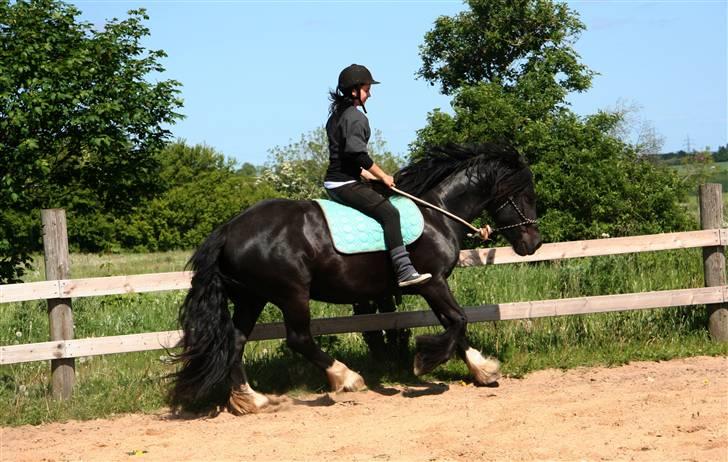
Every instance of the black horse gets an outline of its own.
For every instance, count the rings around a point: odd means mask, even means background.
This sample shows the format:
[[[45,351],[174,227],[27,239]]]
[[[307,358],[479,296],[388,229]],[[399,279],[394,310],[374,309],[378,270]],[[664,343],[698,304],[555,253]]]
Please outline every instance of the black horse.
[[[332,391],[356,391],[366,386],[362,377],[322,351],[311,336],[309,300],[313,299],[332,303],[349,304],[382,298],[397,292],[392,266],[386,251],[343,256],[335,250],[322,212],[315,202],[275,199],[260,202],[214,230],[192,256],[189,265],[195,272],[190,290],[180,310],[179,320],[183,330],[182,351],[176,358],[183,366],[173,375],[174,383],[168,400],[174,409],[194,409],[202,402],[227,406],[234,413],[256,412],[270,404],[269,398],[254,391],[248,383],[242,360],[243,348],[264,306],[270,301],[281,309],[285,323],[287,344],[327,374]],[[513,148],[490,144],[463,146],[450,145],[433,151],[423,159],[399,171],[395,176],[397,187],[471,221],[486,210],[519,255],[533,254],[542,243],[535,221],[535,197],[532,174],[524,159]],[[402,289],[402,293],[422,295],[445,328],[443,334],[417,337],[414,370],[416,375],[424,374],[450,359],[456,352],[467,364],[477,384],[491,383],[499,377],[497,360],[484,359],[478,351],[470,347],[466,338],[466,316],[449,289],[447,279],[458,261],[459,251],[467,230],[465,226],[429,208],[421,208],[425,222],[424,234],[408,248],[417,269],[434,275],[426,284]],[[227,301],[232,301],[234,309],[231,317]]]

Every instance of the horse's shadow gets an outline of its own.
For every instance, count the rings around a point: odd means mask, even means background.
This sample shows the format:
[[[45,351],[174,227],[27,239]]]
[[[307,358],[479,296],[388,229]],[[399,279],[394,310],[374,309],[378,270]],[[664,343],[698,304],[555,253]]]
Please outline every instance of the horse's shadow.
[[[390,396],[401,395],[406,398],[415,398],[425,396],[439,395],[449,390],[449,385],[443,383],[423,382],[418,383],[404,384],[401,388],[388,386],[378,386],[368,387],[368,391],[385,396]],[[320,396],[309,398],[291,398],[290,403],[295,406],[318,407],[327,407],[339,404],[356,404],[356,395],[351,395],[352,399],[347,399],[347,394],[343,393],[335,394],[327,393]]]
[[[355,394],[329,392],[325,376],[299,355],[292,353],[282,341],[273,355],[246,359],[246,367],[255,378],[252,384],[256,390],[266,395],[277,403],[263,412],[276,412],[292,406],[315,407],[326,407],[338,405],[359,405]],[[368,392],[387,397],[400,396],[410,399],[445,394],[450,388],[447,382],[462,381],[462,376],[458,373],[442,370],[432,373],[429,380],[414,375],[412,368],[414,357],[414,349],[404,339],[400,339],[399,343],[395,344],[396,351],[389,348],[383,356],[381,351],[376,353],[368,349],[339,348],[337,358],[349,365],[364,377]],[[216,417],[226,411],[220,407],[213,409],[208,408],[199,412],[186,412],[170,413],[160,417],[164,420],[185,420]],[[319,339],[324,343],[340,343],[336,336]],[[498,387],[497,382],[488,387]]]
[[[406,398],[415,398],[425,396],[439,395],[449,390],[449,385],[444,383],[427,383],[419,387],[413,387],[407,386],[402,392],[402,396]]]
[[[411,350],[400,348],[396,355],[392,355],[385,359],[378,357],[373,357],[371,352],[348,352],[340,355],[341,360],[348,364],[364,377],[368,391],[383,396],[393,396],[400,395],[406,398],[413,398],[443,394],[451,388],[446,383],[429,381],[414,375],[411,368],[415,353]],[[335,405],[344,402],[354,402],[356,399],[346,399],[347,393],[326,394],[310,399],[303,399],[297,398],[292,400],[294,405],[310,406],[314,407]],[[314,380],[322,380],[321,376],[317,375]],[[326,387],[322,383],[321,392]]]

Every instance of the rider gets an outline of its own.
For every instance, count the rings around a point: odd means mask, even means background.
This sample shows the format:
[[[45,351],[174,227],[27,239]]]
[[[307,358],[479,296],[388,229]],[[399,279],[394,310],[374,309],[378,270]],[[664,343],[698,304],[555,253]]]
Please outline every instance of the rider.
[[[362,177],[371,180],[380,180],[388,187],[395,186],[393,178],[373,162],[367,151],[370,129],[366,113],[365,103],[371,95],[371,85],[380,83],[374,80],[369,70],[362,65],[352,64],[340,72],[336,91],[330,92],[329,118],[326,127],[329,143],[330,162],[325,176],[324,185],[329,196],[335,201],[352,207],[371,217],[381,224],[383,228],[385,242],[390,254],[398,284],[401,287],[424,283],[432,277],[429,273],[420,274],[415,270],[403,242],[400,225],[399,212],[386,198],[374,190],[370,184],[361,181]],[[358,110],[360,106],[364,113]]]

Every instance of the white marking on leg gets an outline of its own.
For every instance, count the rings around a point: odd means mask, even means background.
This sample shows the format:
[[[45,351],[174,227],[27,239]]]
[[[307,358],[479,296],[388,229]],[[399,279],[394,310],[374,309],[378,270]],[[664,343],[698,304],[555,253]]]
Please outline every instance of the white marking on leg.
[[[358,391],[364,389],[366,386],[362,377],[357,373],[351,370],[345,365],[335,359],[333,365],[326,369],[326,372],[332,391],[336,392],[343,391]]]
[[[258,412],[270,404],[269,398],[262,394],[257,392],[245,382],[236,389],[232,391],[229,400],[229,406],[231,411],[235,414],[241,415],[242,414],[256,413]]]
[[[415,376],[419,376],[422,375],[423,366],[421,356],[422,355],[418,353],[415,355],[413,367],[413,372]]]
[[[257,408],[261,408],[269,403],[269,399],[264,395],[254,390],[250,385],[246,383],[241,388],[241,392],[251,397],[252,401]]]
[[[465,361],[471,373],[478,384],[484,385],[492,383],[496,381],[501,377],[500,370],[500,362],[494,358],[484,358],[480,352],[471,347],[465,352]]]

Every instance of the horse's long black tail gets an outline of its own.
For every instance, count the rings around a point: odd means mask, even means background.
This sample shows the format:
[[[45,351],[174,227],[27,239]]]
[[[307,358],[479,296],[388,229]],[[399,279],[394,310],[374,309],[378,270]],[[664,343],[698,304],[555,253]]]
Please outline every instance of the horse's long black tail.
[[[181,363],[181,368],[171,376],[174,382],[168,398],[169,403],[174,410],[197,410],[225,403],[229,397],[231,383],[230,374],[235,361],[235,335],[228,304],[228,300],[218,262],[221,250],[225,243],[225,233],[227,226],[223,225],[214,231],[195,252],[188,264],[195,273],[192,279],[192,285],[179,311],[179,322],[183,331],[182,352],[174,357],[175,361]]]

